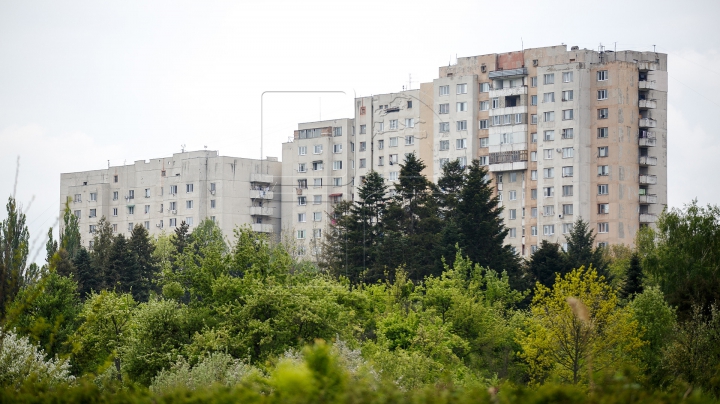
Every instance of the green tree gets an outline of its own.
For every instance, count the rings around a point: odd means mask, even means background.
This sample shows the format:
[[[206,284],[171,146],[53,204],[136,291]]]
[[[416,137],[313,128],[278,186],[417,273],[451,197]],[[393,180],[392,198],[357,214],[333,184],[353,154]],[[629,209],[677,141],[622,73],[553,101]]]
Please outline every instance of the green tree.
[[[58,243],[54,240],[53,235],[52,227],[50,227],[47,234],[48,238],[47,242],[46,243],[46,262],[49,264],[53,255],[57,252],[58,248]]]
[[[91,265],[93,274],[98,274],[101,281],[100,285],[100,289],[111,288],[115,286],[115,279],[111,279],[109,272],[108,274],[109,259],[114,241],[112,225],[103,217],[98,221],[96,233],[94,235],[91,250]],[[80,284],[86,283],[86,279],[78,279]],[[88,278],[89,283],[93,283]]]
[[[619,301],[614,291],[594,269],[581,267],[556,280],[551,290],[538,283],[531,307],[532,315],[528,324],[528,333],[520,339],[523,350],[522,355],[529,365],[532,379],[537,383],[551,376],[556,376],[569,383],[578,383],[585,380],[585,376],[593,372],[617,369],[627,363],[634,363],[633,354],[645,344],[639,337],[640,329],[630,310],[617,307]]]
[[[65,207],[63,213],[63,225],[60,232],[60,243],[59,247],[67,251],[70,257],[74,258],[76,253],[81,246],[81,238],[78,219],[72,212],[70,208],[70,197],[65,203]]]
[[[76,278],[78,282],[78,290],[80,298],[84,300],[87,296],[93,292],[98,292],[102,289],[103,280],[101,275],[92,264],[92,260],[89,252],[84,247],[80,247],[77,252],[73,261],[73,264],[76,269]]]
[[[19,208],[14,198],[10,197],[6,206],[7,212],[7,218],[0,223],[0,323],[5,317],[7,309],[17,294],[27,282],[26,275],[26,267],[29,250],[29,233],[27,228],[25,215]]]
[[[456,219],[456,215],[461,198],[461,193],[465,183],[465,168],[462,167],[459,160],[454,160],[445,164],[442,168],[442,173],[437,185],[438,190],[437,194],[437,198],[439,206],[439,215],[443,221],[443,225],[438,238],[438,244],[435,252],[436,260],[440,263],[443,259],[447,262],[452,262],[455,256],[456,251],[456,247],[460,242],[460,230]]]
[[[136,225],[133,229],[128,245],[129,250],[132,256],[132,264],[134,268],[129,271],[137,275],[138,279],[133,282],[134,284],[132,292],[134,299],[138,302],[144,302],[148,300],[151,291],[153,290],[158,270],[158,266],[153,254],[155,247],[151,241],[148,233],[144,226]]]
[[[568,265],[562,252],[558,244],[543,240],[540,246],[532,255],[528,267],[529,272],[535,281],[550,289],[556,280],[557,275],[564,276],[572,269]]]
[[[610,279],[610,275],[607,269],[607,263],[604,257],[604,249],[600,247],[594,247],[595,241],[595,236],[592,229],[589,228],[589,223],[584,221],[582,218],[578,218],[573,224],[571,233],[566,237],[567,249],[564,255],[569,268],[576,269],[582,266],[587,268],[591,266],[597,271],[598,275],[603,276],[606,281]]]
[[[658,386],[664,384],[666,377],[663,362],[663,353],[672,340],[676,325],[676,319],[675,310],[667,304],[661,291],[656,287],[651,287],[635,295],[629,306],[642,331],[642,339],[648,343],[641,348],[640,357],[644,366],[644,370],[653,385]]]
[[[637,253],[634,253],[631,257],[629,267],[626,274],[625,280],[620,291],[619,296],[623,299],[630,299],[636,295],[640,294],[644,291],[643,283],[644,275],[640,263],[640,259]]]
[[[135,296],[135,291],[142,288],[142,278],[139,267],[136,264],[133,254],[130,249],[128,241],[123,234],[118,234],[114,239],[108,258],[108,264],[105,274],[105,284],[107,289],[115,289],[119,292],[126,293],[131,293]]]

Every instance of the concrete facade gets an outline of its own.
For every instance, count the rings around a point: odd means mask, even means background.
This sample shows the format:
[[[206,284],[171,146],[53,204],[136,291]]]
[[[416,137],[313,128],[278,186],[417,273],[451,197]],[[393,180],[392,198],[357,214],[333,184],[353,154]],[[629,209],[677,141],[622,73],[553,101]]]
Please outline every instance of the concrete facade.
[[[255,231],[277,235],[280,229],[280,193],[275,189],[281,173],[281,163],[275,158],[258,160],[219,156],[217,151],[193,151],[174,154],[170,157],[137,161],[133,164],[83,172],[61,174],[60,216],[62,216],[66,200],[70,200],[70,209],[78,216],[83,245],[89,246],[96,226],[101,217],[105,217],[116,233],[125,233],[128,237],[133,226],[139,224],[145,226],[151,235],[158,235],[164,232],[171,232],[184,221],[192,228],[206,218],[216,221],[225,236],[232,239],[234,227],[248,223]]]

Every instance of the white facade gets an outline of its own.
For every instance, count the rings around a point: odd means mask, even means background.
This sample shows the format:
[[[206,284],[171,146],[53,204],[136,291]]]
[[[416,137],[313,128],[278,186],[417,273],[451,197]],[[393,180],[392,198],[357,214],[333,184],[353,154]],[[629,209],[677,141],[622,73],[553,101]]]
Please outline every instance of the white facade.
[[[192,228],[207,218],[215,221],[226,236],[232,239],[234,227],[247,224],[256,231],[275,234],[280,230],[280,193],[275,190],[281,171],[281,164],[275,157],[262,161],[258,160],[219,156],[217,151],[193,151],[174,154],[170,157],[137,161],[133,164],[83,172],[61,174],[60,213],[62,217],[66,199],[70,201],[70,209],[78,216],[83,245],[88,247],[100,217],[106,218],[116,233],[130,234],[132,227],[139,224],[145,226],[151,235],[171,232],[184,221]]]

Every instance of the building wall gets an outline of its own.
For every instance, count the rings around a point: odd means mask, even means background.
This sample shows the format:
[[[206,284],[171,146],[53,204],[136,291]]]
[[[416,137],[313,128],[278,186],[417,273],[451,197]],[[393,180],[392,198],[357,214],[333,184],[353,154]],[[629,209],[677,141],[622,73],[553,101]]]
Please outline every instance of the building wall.
[[[279,231],[280,219],[280,195],[274,191],[281,171],[281,163],[272,158],[264,161],[221,156],[215,151],[195,151],[175,154],[171,157],[137,161],[133,164],[83,172],[61,174],[60,212],[62,216],[66,200],[70,199],[69,208],[78,214],[83,244],[88,246],[93,236],[90,230],[104,216],[117,232],[124,232],[128,237],[133,225],[145,225],[152,236],[172,231],[184,221],[197,225],[205,218],[215,219],[226,237],[232,239],[235,226],[247,224],[259,231],[275,234]],[[176,193],[171,192],[172,185],[178,188]],[[96,201],[91,200],[91,194],[97,194]],[[90,216],[91,209],[96,211],[95,217]],[[188,208],[188,200],[193,205]],[[264,209],[256,209],[262,204]]]

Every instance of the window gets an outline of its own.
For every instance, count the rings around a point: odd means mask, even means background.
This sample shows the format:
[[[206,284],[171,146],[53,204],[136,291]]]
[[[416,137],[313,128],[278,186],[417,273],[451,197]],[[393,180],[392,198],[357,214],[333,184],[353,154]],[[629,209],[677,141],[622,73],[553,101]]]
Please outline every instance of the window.
[[[172,227],[177,227],[177,219],[175,218],[170,218],[169,221],[169,226]]]
[[[449,161],[449,159],[447,158],[441,158],[440,157],[439,162],[441,168],[445,166]]]
[[[605,203],[606,204],[598,204],[598,214],[609,214],[609,204]]]
[[[537,143],[537,133],[531,133],[531,143]]]
[[[480,92],[489,92],[490,90],[490,83],[486,83],[488,82],[484,83],[480,83]]]
[[[456,87],[456,94],[466,94],[467,92],[467,84],[457,84]]]
[[[538,215],[538,211],[537,207],[532,207],[531,210],[531,216],[532,218],[536,218]]]
[[[605,146],[603,147],[598,147],[598,157],[608,157],[609,149],[609,147]]]
[[[572,139],[574,136],[574,132],[573,128],[565,128],[567,129],[562,129],[562,139]]]
[[[379,132],[383,132],[384,130],[384,122],[379,122],[377,125],[377,131]]]
[[[359,168],[366,168],[366,160],[365,158],[361,158],[360,160],[359,158]]]
[[[562,92],[562,101],[572,101],[573,99],[573,90],[567,90]]]
[[[608,71],[606,70],[602,70],[597,72],[597,81],[604,81],[608,80]]]
[[[173,195],[178,193],[177,189],[177,185],[171,185],[170,188],[170,194]]]
[[[144,190],[145,194],[145,198],[149,198],[151,197],[151,193],[149,188],[147,188]]]
[[[564,223],[563,226],[563,234],[568,234],[572,232],[573,227],[573,223]],[[572,206],[571,204],[570,206]]]
[[[479,120],[479,129],[488,129],[489,125],[488,124],[488,120],[486,119],[482,119],[484,120]]]
[[[440,122],[439,125],[439,132],[442,133],[446,133],[450,131],[449,128],[449,122]]]
[[[553,122],[554,120],[554,111],[543,112],[543,118],[544,122]]]
[[[409,136],[405,136],[405,145],[414,145],[414,136],[410,135]]]
[[[134,199],[134,190],[129,190],[128,193],[128,199]]]
[[[544,187],[543,190],[544,197],[554,197],[554,187]]]
[[[307,179],[298,179],[298,188],[303,189],[307,189]]]
[[[314,171],[318,171],[323,170],[323,162],[321,161],[316,161],[312,162],[312,167]]]
[[[484,148],[489,146],[489,138],[480,138],[480,147],[482,147]]]
[[[186,209],[192,209],[193,207],[193,202],[192,200],[188,200],[187,202],[186,200]]]
[[[305,239],[306,237],[306,230],[297,230],[297,239]],[[297,253],[300,255],[304,255],[304,251],[303,250],[303,254]]]
[[[216,191],[216,183],[210,183],[210,192],[213,193]]]
[[[531,87],[537,87],[537,77],[535,76],[536,77],[531,77]]]
[[[537,226],[531,226],[531,236],[537,236]],[[535,245],[534,247],[536,247]]]
[[[90,212],[89,217],[92,218],[96,217],[96,209],[90,209]]]
[[[463,131],[467,130],[467,121],[463,120],[461,121],[456,121],[457,131]]]
[[[397,147],[398,145],[398,138],[396,137],[392,137],[390,138],[389,139],[389,147]]]
[[[597,110],[598,112],[598,119],[607,119],[609,115],[608,108],[602,108]]]
[[[503,174],[499,173],[500,174],[496,174],[496,183],[501,184],[503,183]]]
[[[92,201],[97,201],[97,193],[90,193],[90,197],[89,200]]]
[[[393,172],[389,172],[389,179],[390,181],[394,181],[398,180],[399,176],[399,172],[397,171],[391,171]]]
[[[457,102],[456,105],[456,112],[463,112],[467,111],[467,102]]]
[[[186,193],[192,193],[194,188],[193,184],[186,184]]]
[[[516,238],[516,228],[509,228],[508,235],[509,238]]]
[[[128,206],[128,214],[132,215],[133,213],[134,215],[134,206]]]
[[[489,110],[489,101],[481,101],[480,104],[480,111],[485,111]]]
[[[333,180],[333,186],[337,187],[342,185],[342,177],[334,177]]]
[[[342,127],[333,127],[333,136],[337,137],[338,136],[342,136]]]
[[[306,163],[299,163],[298,166],[298,172],[306,172],[307,170]]]
[[[313,154],[321,154],[323,149],[322,145],[314,145],[313,152]]]
[[[175,211],[176,209],[176,202],[170,202],[169,207],[171,211]]]
[[[306,222],[306,213],[298,213],[298,222],[300,222],[301,223]]]
[[[384,140],[378,140],[378,150],[383,150],[384,148]]]
[[[465,149],[467,148],[467,144],[466,139],[462,138],[464,139],[456,139],[456,149]]]
[[[554,168],[544,168],[543,170],[544,176],[542,177],[547,178],[554,178]]]
[[[342,152],[342,144],[334,144],[333,147],[333,153],[337,154]]]
[[[538,120],[537,115],[535,114],[531,114],[531,124],[537,124]]]
[[[364,141],[362,142],[360,142],[360,150],[358,151],[366,151],[366,142]]]
[[[317,205],[322,203],[322,195],[314,195],[313,198],[313,204]]]
[[[608,138],[609,131],[607,127],[602,127],[597,129],[597,137],[600,138]]]
[[[563,72],[563,77],[562,75],[563,81],[563,83],[569,83],[573,81],[573,73],[572,71],[570,72]]]
[[[598,223],[598,233],[608,233],[609,231],[609,223],[605,222],[600,222],[602,223]]]
[[[553,157],[553,149],[544,149],[543,151],[544,159],[552,159]]]
[[[602,89],[604,90],[598,90],[597,95],[597,99],[600,100],[606,100],[608,97],[608,90],[606,89]]]
[[[150,213],[150,205],[145,205],[144,208],[144,213],[146,214]]]
[[[574,154],[574,148],[572,147],[567,147],[562,149],[562,158],[573,158]]]
[[[113,191],[113,200],[118,200],[119,198],[119,192],[117,191]]]
[[[537,170],[531,170],[531,180],[537,180]]]
[[[322,229],[313,229],[313,238],[316,239],[320,239],[322,236]]]
[[[315,178],[314,177],[313,182],[315,188],[322,187],[322,178]]]
[[[298,205],[301,206],[305,206],[307,204],[306,197],[304,196],[299,196],[298,199]]]
[[[491,103],[492,101],[492,109],[496,109],[501,107],[500,106],[499,98],[495,97],[497,98],[492,98]]]
[[[406,118],[405,121],[405,127],[408,128],[413,128],[414,126],[414,118]]]
[[[563,215],[573,215],[573,205],[571,204],[564,204],[563,203],[562,208]]]
[[[608,195],[609,193],[609,185],[607,184],[599,184],[598,187],[598,195]]]
[[[544,141],[553,141],[554,139],[554,130],[548,130],[544,131]]]
[[[114,183],[117,183],[118,181],[118,175],[114,175]]]
[[[554,225],[544,225],[543,228],[543,234],[547,236],[550,235],[554,235]]]
[[[554,215],[554,205],[546,205],[544,206],[543,207],[543,215],[546,216],[550,216]]]
[[[515,124],[522,124],[523,122],[523,116],[526,114],[518,113],[516,114],[515,115]]]
[[[214,200],[210,200],[210,207],[211,209],[215,209],[216,207],[216,200],[212,199]]]
[[[572,108],[567,110],[563,110],[563,120],[573,120],[573,116],[574,116]]]
[[[397,119],[393,119],[389,121],[390,125],[390,130],[397,130],[398,128],[398,121]]]
[[[573,177],[573,166],[565,166],[563,167],[562,168],[562,177]]]
[[[481,156],[478,158],[480,166],[481,165],[484,166],[488,165],[488,156]]]
[[[543,96],[543,103],[553,102],[555,101],[554,92],[550,92],[548,93],[544,93]]]
[[[566,186],[562,186],[562,196],[566,197],[567,196],[573,196],[573,186],[571,185],[564,185]]]
[[[530,105],[533,106],[537,106],[537,95],[533,95],[531,96]]]
[[[114,217],[118,216],[118,208],[113,208],[112,211],[112,216],[116,216]]]
[[[443,86],[439,86],[439,94],[440,96],[449,95],[449,85],[445,85]]]
[[[412,101],[407,101],[407,107],[408,109],[412,109]]]
[[[148,230],[149,230],[150,226],[150,222],[149,221],[145,221],[144,224],[145,229]]]
[[[603,166],[598,166],[598,176],[608,176],[610,170],[608,165],[601,165]]]
[[[384,156],[379,156],[378,159],[378,164],[379,166],[383,166],[384,164]]]
[[[498,201],[502,202],[503,200],[503,196],[502,191],[498,191],[497,193]]]
[[[554,84],[554,73],[550,73],[552,74],[544,74],[544,79],[543,83],[546,85],[550,84]]]

